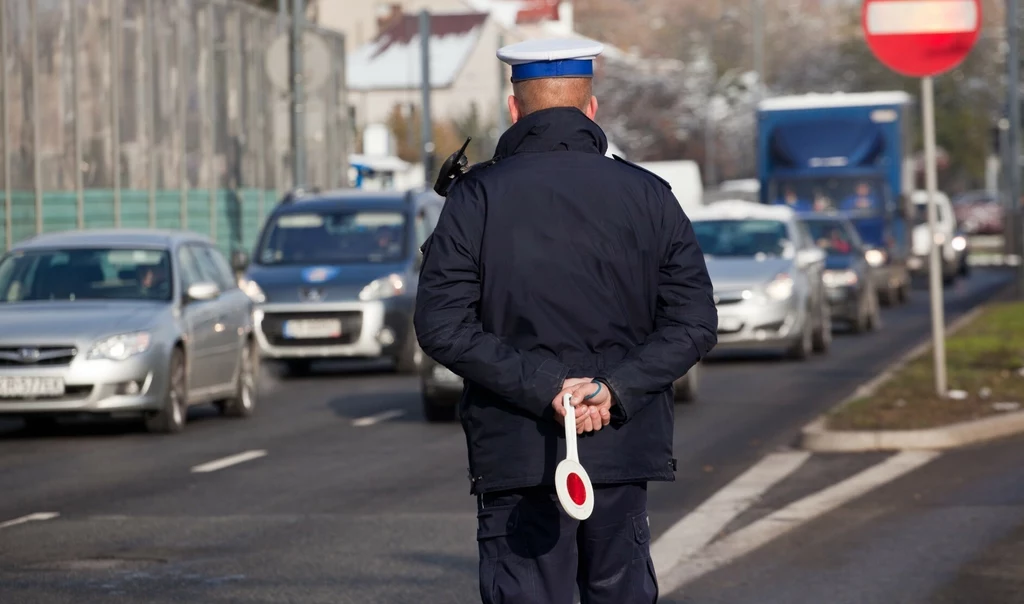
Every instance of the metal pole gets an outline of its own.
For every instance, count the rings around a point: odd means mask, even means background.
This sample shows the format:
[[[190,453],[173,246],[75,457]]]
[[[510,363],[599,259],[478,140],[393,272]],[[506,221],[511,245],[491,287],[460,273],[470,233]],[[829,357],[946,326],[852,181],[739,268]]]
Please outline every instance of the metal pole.
[[[713,115],[711,115],[713,102],[713,98],[711,98],[708,105],[705,122],[705,176],[708,186],[712,186],[716,184],[717,178],[715,163],[715,157],[716,153],[715,144],[715,132]]]
[[[430,13],[425,9],[420,12],[419,19],[419,31],[421,46],[421,60],[422,122],[423,160],[423,166],[425,174],[425,183],[429,186],[434,180],[433,171],[433,163],[434,143],[432,139],[431,81],[430,76],[430,48],[431,26]]]
[[[73,128],[74,163],[74,183],[76,195],[76,227],[80,229],[84,228],[84,188],[82,170],[83,159],[81,125],[82,125],[79,62],[78,33],[78,16],[77,3],[70,2],[70,39],[72,51],[71,62],[71,69],[74,123]]]
[[[215,23],[215,10],[214,5],[211,0],[207,5],[208,68],[206,72],[207,78],[207,115],[208,153],[206,157],[209,182],[209,203],[210,236],[214,243],[218,242],[217,233],[217,201],[218,185],[216,177],[216,143],[217,137],[216,106],[216,85],[215,60],[217,45],[217,39]]]
[[[144,90],[148,91],[148,96],[142,97],[148,101],[146,109],[146,123],[148,142],[148,224],[150,228],[156,228],[156,176],[157,172],[156,133],[156,116],[158,104],[156,98],[156,76],[155,41],[157,24],[154,15],[152,0],[145,0],[144,7],[144,15],[145,25],[143,29],[147,68],[146,72],[148,77],[145,83]]]
[[[177,47],[176,51],[179,77],[177,78],[178,86],[178,118],[180,163],[179,168],[179,197],[180,229],[188,229],[188,192],[190,188],[188,180],[187,126],[188,118],[188,105],[189,91],[186,79],[189,73],[196,73],[192,70],[186,68],[186,42],[185,27],[188,4],[188,0],[179,0],[179,20],[177,30]]]
[[[111,20],[110,45],[111,61],[111,86],[110,97],[111,113],[113,192],[113,203],[114,223],[115,227],[121,227],[121,180],[120,135],[120,46],[118,42],[122,25],[123,13],[119,0],[110,0]]]
[[[292,100],[291,109],[291,130],[292,138],[293,174],[294,186],[299,187],[305,184],[307,179],[306,165],[305,114],[303,47],[302,39],[305,10],[305,0],[293,0],[292,24],[290,41],[291,61],[291,96]]]
[[[931,302],[935,385],[937,394],[941,397],[945,397],[947,392],[946,361],[944,335],[944,316],[940,250],[937,240],[937,212],[935,200],[937,189],[936,151],[934,113],[934,98],[933,81],[930,76],[922,79],[923,120],[925,155],[925,172],[928,197],[927,209],[930,237],[930,294]]]
[[[1020,78],[1019,29],[1018,0],[1007,0],[1007,9],[1006,13],[1008,54],[1007,58],[1008,106],[1008,116],[1009,124],[1008,137],[1009,147],[1006,168],[1008,189],[1007,212],[1004,230],[1007,234],[1008,243],[1012,244],[1011,253],[1021,256],[1021,246],[1024,241],[1024,235],[1019,231],[1020,169],[1020,128],[1021,124],[1020,105]],[[1018,271],[1024,276],[1024,266]]]
[[[753,6],[751,11],[752,17],[754,67],[757,77],[756,100],[760,101],[764,97],[766,88],[764,81],[766,73],[765,64],[764,23],[764,9],[763,0],[751,0]]]
[[[3,161],[4,169],[4,237],[5,249],[9,250],[12,246],[13,229],[12,214],[12,199],[10,150],[8,146],[10,142],[10,126],[8,112],[8,98],[9,92],[7,62],[7,26],[6,4],[0,4],[0,11],[4,11],[3,18],[0,18],[0,83],[2,83],[2,99],[0,99],[0,110],[2,110],[2,131],[4,143]]]
[[[287,4],[288,0],[278,0],[278,10],[277,29],[277,33],[280,34],[286,30],[287,18]]]
[[[38,60],[38,11],[36,2],[30,2],[29,27],[31,62],[32,84],[31,94],[33,134],[33,182],[35,201],[35,230],[37,234],[43,231],[42,183],[40,149],[41,145],[40,116],[38,94],[39,83]]]
[[[505,95],[506,87],[506,74],[504,65],[501,61],[497,61],[496,64],[498,68],[498,109],[497,113],[498,117],[497,127],[499,134],[504,132],[508,127],[508,115],[507,100]],[[498,49],[502,48],[505,44],[503,34],[499,34],[498,39]]]

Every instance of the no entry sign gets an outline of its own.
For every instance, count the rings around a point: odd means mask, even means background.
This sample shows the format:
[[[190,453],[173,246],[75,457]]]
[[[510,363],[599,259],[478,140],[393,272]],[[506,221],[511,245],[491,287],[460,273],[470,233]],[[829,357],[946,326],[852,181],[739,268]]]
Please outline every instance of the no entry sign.
[[[865,0],[862,9],[862,24],[867,44],[878,59],[889,68],[906,76],[919,77],[935,76],[956,67],[970,52],[977,40],[982,25],[980,0]]]

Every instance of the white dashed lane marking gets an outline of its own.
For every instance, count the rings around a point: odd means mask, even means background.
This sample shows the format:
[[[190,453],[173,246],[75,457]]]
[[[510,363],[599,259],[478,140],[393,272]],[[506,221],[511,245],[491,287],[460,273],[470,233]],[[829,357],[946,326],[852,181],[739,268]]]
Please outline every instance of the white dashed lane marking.
[[[266,456],[268,451],[262,450],[253,450],[226,457],[195,466],[190,470],[194,473],[207,473],[212,472]]]
[[[0,529],[3,529],[31,522],[51,520],[59,516],[59,514],[55,512],[39,512],[2,522],[0,522]]]
[[[400,417],[405,415],[405,411],[396,409],[382,412],[377,414],[352,420],[352,426],[357,427],[365,427]]]

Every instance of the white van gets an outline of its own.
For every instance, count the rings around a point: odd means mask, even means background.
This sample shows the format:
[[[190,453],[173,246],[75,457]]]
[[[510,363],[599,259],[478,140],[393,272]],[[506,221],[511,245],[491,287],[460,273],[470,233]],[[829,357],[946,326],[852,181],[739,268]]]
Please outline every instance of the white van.
[[[965,253],[966,241],[958,234],[956,220],[951,202],[948,196],[941,192],[936,192],[935,201],[937,216],[936,242],[941,245],[940,252],[943,283],[948,285],[954,282],[958,276],[962,275],[965,264],[960,256]],[[931,234],[928,221],[928,192],[923,190],[916,190],[909,193],[913,215],[909,217],[912,228],[912,252],[908,262],[908,268],[912,275],[928,277]]]

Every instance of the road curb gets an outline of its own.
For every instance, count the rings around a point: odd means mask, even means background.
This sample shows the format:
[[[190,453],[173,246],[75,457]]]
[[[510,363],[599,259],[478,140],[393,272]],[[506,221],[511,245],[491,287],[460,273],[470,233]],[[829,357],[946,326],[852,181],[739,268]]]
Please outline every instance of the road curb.
[[[1024,410],[935,428],[916,430],[852,431],[834,431],[826,429],[827,415],[859,399],[874,393],[906,365],[927,353],[931,347],[930,336],[900,358],[894,365],[876,377],[857,388],[853,393],[825,414],[818,417],[801,430],[800,447],[811,452],[863,452],[923,449],[940,450],[960,447],[1024,432]],[[989,306],[991,302],[978,306],[957,319],[946,328],[946,336],[951,335],[963,328],[978,316]],[[992,300],[998,300],[1001,296],[997,294]]]

